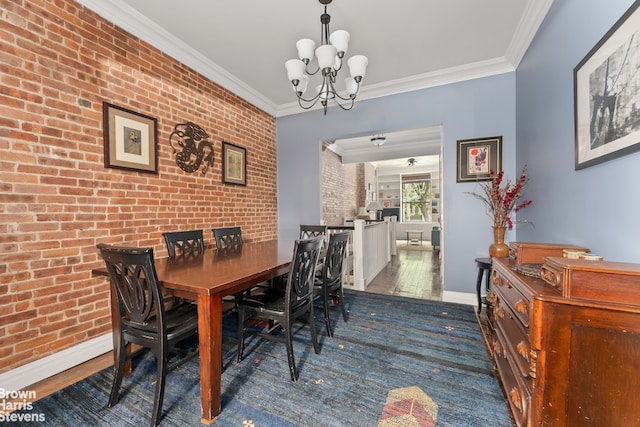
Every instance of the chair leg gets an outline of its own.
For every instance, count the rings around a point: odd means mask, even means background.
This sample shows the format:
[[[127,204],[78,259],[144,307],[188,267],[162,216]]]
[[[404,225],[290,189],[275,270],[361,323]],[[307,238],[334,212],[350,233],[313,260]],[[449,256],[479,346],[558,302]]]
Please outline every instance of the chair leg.
[[[238,321],[237,338],[238,342],[237,351],[237,363],[241,362],[243,358],[244,344],[244,331],[245,313],[243,309],[237,309],[237,317]]]
[[[347,322],[347,315],[344,302],[344,294],[343,289],[341,286],[338,290],[339,298],[339,302],[341,309],[344,321]]]
[[[164,390],[167,371],[167,359],[168,355],[166,350],[160,350],[159,354],[156,354],[157,372],[156,391],[154,401],[154,406],[150,426],[155,427],[157,426],[161,418]]]
[[[319,354],[320,352],[320,348],[318,344],[317,337],[317,335],[315,325],[315,319],[313,305],[313,301],[310,301],[309,308],[310,306],[309,313],[309,319],[308,321],[311,333],[312,342],[314,347],[315,354]]]
[[[114,377],[108,405],[109,408],[116,404],[119,399],[119,390],[121,386],[124,374],[125,366],[127,360],[126,347],[123,338],[116,342],[116,348],[114,348],[115,357],[116,363],[114,367]]]
[[[323,293],[323,299],[324,319],[328,337],[332,337],[333,335],[330,322],[329,309],[329,299],[330,295]]]
[[[294,358],[292,342],[292,325],[289,321],[289,324],[284,327],[287,355],[289,369],[292,382],[297,382],[298,376],[296,370],[295,362]]]

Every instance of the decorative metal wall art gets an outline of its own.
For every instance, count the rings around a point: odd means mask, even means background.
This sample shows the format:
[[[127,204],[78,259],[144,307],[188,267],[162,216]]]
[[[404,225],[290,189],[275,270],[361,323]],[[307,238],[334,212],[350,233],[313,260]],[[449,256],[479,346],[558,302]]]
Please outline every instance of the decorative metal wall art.
[[[208,141],[209,135],[197,124],[190,122],[176,124],[173,131],[170,136],[169,141],[174,153],[176,156],[176,164],[185,172],[192,173],[198,170],[202,167],[201,173],[204,175],[213,164],[214,152],[214,148],[212,142]]]

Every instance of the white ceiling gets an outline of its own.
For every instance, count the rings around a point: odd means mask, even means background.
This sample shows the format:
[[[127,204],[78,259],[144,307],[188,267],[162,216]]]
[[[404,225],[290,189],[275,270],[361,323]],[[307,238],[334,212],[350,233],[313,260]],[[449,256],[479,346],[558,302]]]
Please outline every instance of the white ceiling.
[[[366,99],[512,71],[517,67],[553,0],[397,0],[386,2],[367,0],[334,0],[327,9],[331,17],[331,30],[344,29],[351,33],[348,55],[363,54],[369,58],[369,67],[358,99]],[[298,56],[294,43],[301,38],[311,38],[319,44],[320,30],[319,18],[325,8],[316,0],[132,0],[77,0],[108,20],[154,46],[212,80],[276,117],[301,112],[286,76],[284,61]]]

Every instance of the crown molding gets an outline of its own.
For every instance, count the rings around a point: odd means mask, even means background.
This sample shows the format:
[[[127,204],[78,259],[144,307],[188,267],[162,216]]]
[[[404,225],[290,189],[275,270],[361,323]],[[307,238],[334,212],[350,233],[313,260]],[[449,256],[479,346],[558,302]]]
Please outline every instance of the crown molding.
[[[81,4],[116,25],[182,63],[269,114],[280,117],[303,113],[311,110],[322,109],[320,105],[307,110],[301,109],[297,102],[276,105],[259,92],[160,27],[133,8],[126,4],[124,0],[76,0]],[[359,92],[358,101],[377,98],[501,74],[515,71],[554,0],[529,0],[505,56],[478,62],[366,86]]]
[[[523,57],[531,43],[550,8],[554,0],[531,0],[526,3],[524,14],[522,15],[510,44],[507,49],[505,56],[513,66],[514,68],[518,67]]]
[[[123,29],[204,76],[271,115],[275,115],[277,106],[263,95],[188,45],[165,30],[121,0],[76,0],[81,4],[115,25]]]

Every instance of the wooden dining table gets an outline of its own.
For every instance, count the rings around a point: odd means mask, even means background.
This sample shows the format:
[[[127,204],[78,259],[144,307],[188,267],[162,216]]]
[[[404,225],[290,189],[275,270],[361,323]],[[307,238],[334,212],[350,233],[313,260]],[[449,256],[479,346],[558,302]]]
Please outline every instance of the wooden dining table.
[[[177,297],[197,301],[200,368],[200,383],[202,416],[201,420],[203,424],[212,424],[221,411],[222,337],[222,298],[250,288],[257,284],[280,276],[288,272],[293,253],[294,241],[271,240],[262,242],[248,243],[231,250],[206,250],[201,254],[156,259],[155,263],[158,277],[163,287]],[[105,268],[92,270],[94,275],[108,275]]]

